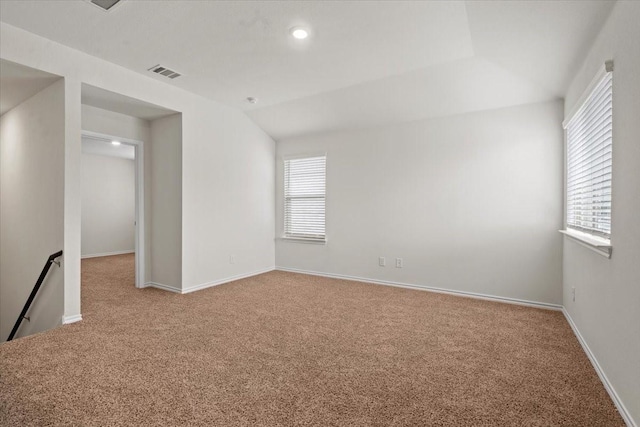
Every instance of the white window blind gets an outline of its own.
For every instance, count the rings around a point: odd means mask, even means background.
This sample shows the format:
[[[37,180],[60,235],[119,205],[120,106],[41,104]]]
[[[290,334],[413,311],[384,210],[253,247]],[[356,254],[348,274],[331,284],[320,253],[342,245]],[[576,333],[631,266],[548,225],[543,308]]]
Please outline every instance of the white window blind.
[[[319,240],[325,240],[325,200],[326,178],[326,156],[317,156],[302,158],[288,159],[284,160],[284,197],[285,201],[284,214],[284,225],[285,237],[300,238]]]
[[[611,229],[612,150],[612,66],[608,64],[603,75],[598,76],[584,102],[566,125],[567,145],[567,227],[609,239]]]

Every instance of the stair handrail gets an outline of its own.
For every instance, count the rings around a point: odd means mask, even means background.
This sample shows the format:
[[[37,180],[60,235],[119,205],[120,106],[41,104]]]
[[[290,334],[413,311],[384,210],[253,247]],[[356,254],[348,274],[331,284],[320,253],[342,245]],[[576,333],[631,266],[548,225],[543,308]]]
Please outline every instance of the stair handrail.
[[[30,321],[30,317],[25,316],[28,311],[40,288],[50,269],[52,263],[54,263],[60,266],[60,262],[54,260],[63,254],[62,250],[50,255],[47,260],[45,265],[42,270],[39,277],[30,294],[7,340],[7,341],[11,341],[13,339],[19,328],[23,319]]]

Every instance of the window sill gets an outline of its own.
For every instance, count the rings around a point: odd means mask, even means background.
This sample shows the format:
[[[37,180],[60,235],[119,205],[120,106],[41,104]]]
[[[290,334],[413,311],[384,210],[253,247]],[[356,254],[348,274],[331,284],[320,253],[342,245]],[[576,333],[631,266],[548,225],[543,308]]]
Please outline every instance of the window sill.
[[[296,243],[314,244],[321,245],[326,245],[326,239],[315,239],[311,238],[295,237],[280,237],[279,239],[283,241],[291,242]]]
[[[570,238],[579,244],[607,258],[611,258],[612,248],[610,241],[600,237],[589,235],[589,234],[570,229],[559,230],[559,232]]]

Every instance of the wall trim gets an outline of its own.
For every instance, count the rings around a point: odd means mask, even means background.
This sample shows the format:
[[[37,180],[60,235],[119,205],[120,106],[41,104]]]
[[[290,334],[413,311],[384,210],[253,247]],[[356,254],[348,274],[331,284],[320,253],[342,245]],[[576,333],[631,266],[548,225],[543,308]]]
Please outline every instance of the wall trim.
[[[82,315],[80,314],[76,314],[78,315],[63,316],[62,319],[62,324],[65,325],[75,323],[81,321],[82,321]]]
[[[176,287],[155,282],[149,282],[145,283],[145,287],[152,287],[180,294],[186,294],[227,283],[238,280],[262,274],[275,270],[275,267],[268,267],[267,269],[262,269],[247,273],[231,276],[214,281],[204,283],[187,287],[182,289]]]
[[[632,418],[630,414],[617,394],[611,383],[601,367],[598,361],[578,329],[575,323],[568,312],[563,306],[562,311],[567,321],[571,327],[574,333],[591,363],[600,379],[613,402],[622,418],[629,427],[637,427],[637,425]]]
[[[126,250],[122,251],[109,252],[94,254],[82,255],[81,258],[82,259],[111,256],[135,253],[135,251],[133,250]]]
[[[145,288],[147,287],[151,287],[171,292],[180,294],[182,293],[180,289],[176,287],[159,283],[155,282],[146,282],[144,286]]]
[[[276,267],[273,266],[266,268],[247,273],[231,276],[221,279],[215,281],[207,282],[202,284],[190,286],[182,290],[182,294],[185,294],[216,286],[242,279],[266,273],[272,271],[276,269]]]
[[[557,311],[562,311],[562,305],[504,297],[479,293],[447,289],[429,286],[373,279],[355,276],[320,272],[276,266],[276,270],[324,277],[341,279],[361,282],[379,285],[391,286],[440,293],[491,301],[520,305]]]
[[[118,135],[111,135],[91,131],[83,130],[82,136],[101,141],[110,141],[117,140],[126,145],[134,146],[135,156],[134,160],[135,166],[135,230],[134,249],[130,252],[136,252],[135,263],[135,288],[143,288],[146,281],[146,270],[145,266],[147,257],[146,253],[145,236],[145,184],[144,173],[145,158],[144,141],[126,138]],[[108,255],[114,255],[118,253],[112,253]],[[95,256],[106,256],[103,254]]]

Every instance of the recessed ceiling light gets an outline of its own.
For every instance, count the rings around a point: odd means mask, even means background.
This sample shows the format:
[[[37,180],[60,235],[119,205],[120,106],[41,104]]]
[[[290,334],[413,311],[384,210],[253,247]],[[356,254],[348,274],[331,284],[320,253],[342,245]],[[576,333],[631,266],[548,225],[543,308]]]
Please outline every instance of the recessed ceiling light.
[[[290,31],[291,35],[295,38],[301,40],[305,39],[309,36],[309,32],[307,29],[300,27],[293,27]]]
[[[117,141],[113,140],[115,141],[110,142],[113,144],[111,145],[117,146],[121,145],[121,142]]]

